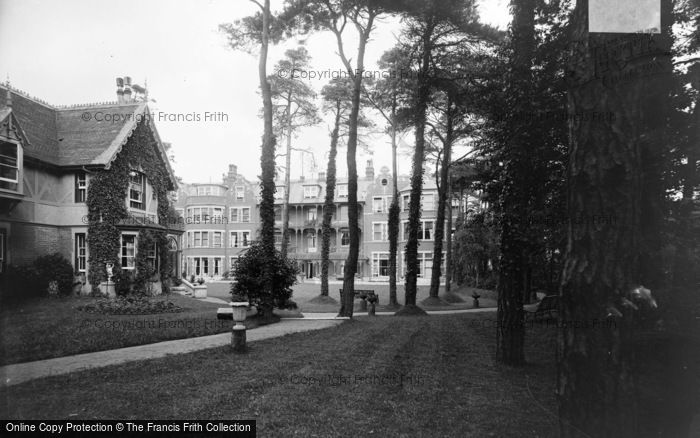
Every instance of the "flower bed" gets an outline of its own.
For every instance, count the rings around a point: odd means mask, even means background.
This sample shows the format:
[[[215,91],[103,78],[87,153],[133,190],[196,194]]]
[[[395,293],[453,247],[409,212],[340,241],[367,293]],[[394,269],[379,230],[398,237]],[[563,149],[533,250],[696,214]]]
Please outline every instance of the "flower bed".
[[[115,299],[101,299],[89,304],[77,307],[77,310],[89,313],[95,313],[113,315],[125,315],[123,314],[136,315],[183,312],[183,308],[170,301],[165,301],[161,299],[152,299],[147,297],[131,296],[119,297]]]

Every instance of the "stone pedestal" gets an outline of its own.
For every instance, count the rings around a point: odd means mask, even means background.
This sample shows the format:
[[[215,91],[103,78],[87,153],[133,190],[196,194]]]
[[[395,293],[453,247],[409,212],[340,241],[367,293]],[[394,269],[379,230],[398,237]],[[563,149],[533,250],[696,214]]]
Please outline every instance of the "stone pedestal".
[[[195,285],[193,288],[193,294],[194,298],[206,298],[207,296],[207,286],[205,285]]]
[[[116,297],[115,284],[114,282],[109,281],[107,282],[101,282],[99,285],[100,292],[104,295],[111,298]]]

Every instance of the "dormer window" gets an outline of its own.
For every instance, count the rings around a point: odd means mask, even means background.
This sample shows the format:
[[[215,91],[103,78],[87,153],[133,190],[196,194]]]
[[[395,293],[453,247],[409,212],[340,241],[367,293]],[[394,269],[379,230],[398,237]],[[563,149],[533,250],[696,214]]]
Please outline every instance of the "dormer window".
[[[320,187],[316,185],[312,185],[308,186],[304,186],[304,198],[317,198],[319,193],[319,189]]]
[[[346,184],[339,184],[338,186],[337,184],[338,193],[338,197],[341,198],[347,198],[348,196],[348,185]]]
[[[19,183],[20,166],[21,166],[19,146],[18,144],[6,142],[0,142],[0,189],[18,191]]]
[[[129,206],[134,209],[145,210],[145,194],[146,190],[145,183],[145,178],[143,174],[139,172],[131,171],[129,177]]]

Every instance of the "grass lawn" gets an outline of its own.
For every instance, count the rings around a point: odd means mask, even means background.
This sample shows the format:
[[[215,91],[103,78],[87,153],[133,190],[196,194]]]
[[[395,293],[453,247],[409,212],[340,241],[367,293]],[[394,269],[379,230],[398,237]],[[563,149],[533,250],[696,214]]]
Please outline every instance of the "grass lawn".
[[[316,304],[318,303],[309,302],[320,294],[320,283],[308,281],[294,285],[292,298],[298,305],[302,312],[336,312],[340,309],[339,300],[339,291],[342,287],[342,283],[334,280],[329,286],[330,297],[338,301],[337,305]],[[431,310],[441,310],[468,309],[473,307],[471,294],[477,289],[465,287],[453,287],[452,293],[463,299],[463,303],[448,304],[441,306],[425,308]],[[374,290],[379,296],[377,311],[391,310],[386,308],[389,302],[389,285],[385,283],[361,283],[355,285],[355,289],[365,289]],[[208,295],[226,300],[230,298],[229,290],[230,286],[228,282],[209,282],[208,287]],[[480,307],[496,307],[496,293],[492,291],[480,290]],[[429,296],[429,285],[418,286],[417,301],[419,305],[421,301]],[[397,298],[400,305],[405,303],[404,286],[401,282],[397,287]],[[439,297],[444,297],[444,287],[440,287]],[[359,310],[359,300],[356,300],[355,310]]]
[[[554,391],[554,342],[556,330],[543,325],[530,330],[527,339],[528,367],[513,369],[497,364],[493,358],[495,332],[492,316],[472,314],[445,316],[359,318],[331,329],[297,334],[253,343],[249,355],[234,355],[227,347],[37,380],[4,389],[0,402],[0,417],[13,419],[257,419],[259,436],[333,437],[338,436],[440,436],[477,437],[556,436],[557,424]]]
[[[146,315],[108,315],[82,312],[75,308],[95,301],[95,298],[44,298],[11,305],[3,305],[0,311],[0,365],[23,362],[170,340],[220,333],[231,330],[231,321],[216,320],[216,310],[220,305],[200,301],[173,293],[168,299],[185,310],[181,312]]]

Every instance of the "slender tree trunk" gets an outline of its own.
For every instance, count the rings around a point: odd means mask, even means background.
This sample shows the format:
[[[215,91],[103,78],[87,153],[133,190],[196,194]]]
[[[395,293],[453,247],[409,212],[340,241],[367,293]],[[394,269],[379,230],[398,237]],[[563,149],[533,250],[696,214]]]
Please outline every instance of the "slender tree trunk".
[[[339,316],[344,317],[352,317],[354,309],[354,285],[359,256],[360,235],[357,193],[358,183],[356,157],[359,112],[360,108],[360,99],[362,88],[362,82],[364,66],[364,58],[366,46],[372,28],[375,15],[370,12],[364,32],[360,36],[357,58],[357,70],[360,74],[351,74],[354,80],[354,84],[352,96],[352,105],[348,123],[349,127],[346,159],[348,170],[348,219],[350,244],[348,256],[345,263],[344,272],[343,291]]]
[[[259,79],[263,101],[263,109],[264,129],[261,159],[261,199],[260,206],[261,228],[260,239],[263,246],[267,261],[264,271],[270,273],[276,268],[272,265],[275,254],[274,231],[275,151],[275,139],[273,129],[273,113],[271,89],[267,77],[266,69],[269,41],[270,11],[270,0],[265,0],[263,12],[263,26],[262,41],[258,69]],[[272,295],[272,283],[268,280],[265,285],[268,292]],[[261,309],[261,313],[266,314],[272,309]],[[273,278],[270,274],[266,278]]]
[[[321,296],[329,296],[328,274],[330,245],[331,223],[335,208],[334,195],[336,183],[336,159],[341,117],[341,104],[339,100],[336,105],[336,113],[334,123],[334,128],[331,134],[331,139],[326,178],[326,191],[323,211],[322,234],[321,263]]]
[[[452,184],[451,177],[448,177],[448,183],[447,206],[446,204],[447,212],[447,238],[446,247],[445,288],[446,293],[451,292],[452,270],[452,232],[453,220],[452,197]]]
[[[621,305],[620,299],[639,283],[643,273],[642,253],[645,245],[645,198],[654,194],[644,191],[658,184],[650,179],[655,173],[644,174],[651,164],[642,139],[651,134],[643,122],[645,111],[654,93],[649,86],[656,81],[645,75],[644,63],[662,54],[664,45],[659,37],[640,34],[588,34],[588,2],[578,0],[572,22],[573,40],[579,48],[571,61],[569,77],[575,80],[568,92],[568,114],[611,114],[615,116],[604,123],[588,120],[570,124],[568,184],[568,210],[570,218],[589,217],[612,217],[610,221],[570,221],[565,264],[562,276],[560,319],[588,325],[583,330],[567,323],[559,326],[557,391],[559,406],[561,436],[565,438],[581,436],[580,431],[595,437],[637,437],[640,432],[635,376],[635,361],[632,335],[635,330],[635,314]],[[628,46],[639,47],[640,53],[631,54],[626,50],[615,49]],[[629,76],[628,81],[611,84],[611,79]],[[656,117],[663,119],[663,106]],[[609,66],[611,70],[602,70],[601,66]]]
[[[535,46],[534,24],[535,0],[512,0],[513,20],[512,29],[513,51],[510,70],[510,91],[514,104],[512,109],[515,125],[507,128],[516,131],[512,136],[512,141],[506,147],[510,149],[506,154],[508,158],[504,168],[506,177],[502,198],[502,210],[503,218],[501,234],[501,259],[499,265],[497,329],[497,357],[499,361],[510,365],[519,366],[525,363],[524,352],[523,272],[528,247],[527,240],[528,231],[525,227],[527,222],[526,212],[528,208],[530,190],[526,174],[531,170],[528,162],[531,157],[528,152],[532,139],[528,138],[525,126],[520,122],[522,114],[530,114],[529,97],[529,90],[531,82],[531,69]]]
[[[392,202],[389,209],[388,227],[389,239],[389,267],[390,271],[389,278],[389,305],[394,307],[398,306],[397,293],[397,265],[398,243],[400,216],[400,209],[398,187],[398,182],[396,128],[396,102],[392,107],[391,137],[392,157],[392,171],[393,193]]]
[[[287,94],[287,107],[286,111],[287,115],[287,138],[285,162],[285,191],[283,199],[282,216],[282,233],[281,252],[284,257],[286,257],[288,252],[289,238],[289,201],[291,181],[291,163],[292,141],[291,97],[291,92]]]
[[[417,281],[419,268],[417,256],[418,248],[418,234],[420,227],[422,185],[423,181],[423,166],[425,150],[425,131],[427,104],[430,92],[430,85],[428,81],[429,66],[432,48],[432,35],[434,28],[434,24],[431,19],[430,22],[425,24],[426,28],[422,40],[421,64],[415,111],[415,148],[412,166],[411,187],[409,208],[408,235],[406,249],[405,307],[416,309]]]
[[[451,161],[451,152],[453,137],[453,118],[451,110],[452,100],[448,95],[446,112],[447,118],[445,140],[443,147],[443,159],[440,171],[440,183],[438,187],[438,202],[434,241],[433,262],[429,295],[432,298],[438,298],[442,268],[442,258],[443,242],[445,234],[445,213],[449,181],[449,172]]]

